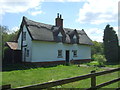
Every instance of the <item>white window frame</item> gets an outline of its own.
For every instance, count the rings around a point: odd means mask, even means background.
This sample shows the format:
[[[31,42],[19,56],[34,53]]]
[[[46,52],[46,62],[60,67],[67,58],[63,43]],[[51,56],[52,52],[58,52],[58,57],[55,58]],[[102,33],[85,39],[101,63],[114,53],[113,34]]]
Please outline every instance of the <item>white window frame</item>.
[[[59,32],[58,36],[61,42],[62,40],[63,42],[63,36],[61,32]]]
[[[29,49],[27,49],[26,52],[26,57],[29,57]]]
[[[77,50],[72,50],[73,54],[73,57],[77,57]]]
[[[74,42],[77,43],[77,36],[75,34],[73,37]]]
[[[27,40],[26,39],[26,32],[23,32],[23,41]]]
[[[58,56],[56,57],[60,58],[64,57],[62,55],[62,50],[58,50]]]

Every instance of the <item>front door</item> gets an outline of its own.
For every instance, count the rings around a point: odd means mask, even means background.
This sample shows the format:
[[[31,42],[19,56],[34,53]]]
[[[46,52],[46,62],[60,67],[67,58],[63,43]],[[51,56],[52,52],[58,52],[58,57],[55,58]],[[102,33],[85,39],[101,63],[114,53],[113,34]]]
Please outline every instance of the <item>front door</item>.
[[[69,50],[66,50],[66,63],[69,63]]]

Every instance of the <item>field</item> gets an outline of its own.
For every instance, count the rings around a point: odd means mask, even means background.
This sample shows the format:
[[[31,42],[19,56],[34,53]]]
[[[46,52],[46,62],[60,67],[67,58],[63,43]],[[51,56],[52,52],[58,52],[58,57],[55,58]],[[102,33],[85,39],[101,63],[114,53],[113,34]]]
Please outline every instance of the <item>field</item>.
[[[57,65],[59,66],[49,67],[38,67],[34,68],[26,67],[28,68],[22,67],[22,69],[19,65],[20,68],[16,70],[15,69],[11,71],[10,70],[4,71],[2,73],[2,83],[3,85],[7,84],[11,84],[12,86],[12,88],[24,86],[29,85],[41,83],[46,82],[68,78],[82,75],[89,74],[91,70],[96,70],[96,72],[100,71],[104,71],[105,70],[104,68],[94,67],[84,67],[82,66],[78,67],[78,65],[69,65],[71,66]],[[89,88],[90,86],[90,79],[86,79],[84,80],[75,82],[59,86],[54,87],[57,88],[55,87],[59,88]],[[118,77],[118,72],[113,73],[107,74],[103,76],[98,76],[97,79],[97,84],[98,84],[114,79]],[[120,83],[120,82],[118,82],[113,84],[112,84],[105,87],[103,88],[114,88],[118,87],[118,83]]]

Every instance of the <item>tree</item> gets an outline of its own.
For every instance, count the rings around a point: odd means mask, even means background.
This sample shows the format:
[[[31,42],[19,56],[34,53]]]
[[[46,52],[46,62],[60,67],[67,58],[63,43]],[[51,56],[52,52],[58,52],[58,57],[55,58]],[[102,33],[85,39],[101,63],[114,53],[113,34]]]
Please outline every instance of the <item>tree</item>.
[[[95,54],[99,54],[103,55],[104,54],[103,51],[104,51],[103,48],[103,43],[101,42],[93,41],[93,45],[94,44],[91,48],[91,52],[92,56]]]
[[[10,34],[8,33],[9,32],[9,30],[7,26],[2,26],[0,25],[0,35],[1,35],[1,38],[0,38],[1,40],[0,40],[1,42],[0,42],[0,46],[2,48],[2,51],[0,50],[1,52],[0,52],[0,56],[2,56],[3,59],[4,53],[1,53],[4,52],[3,50],[4,50],[5,47],[5,43],[9,41],[15,41],[16,38],[19,30],[16,31]],[[2,39],[1,38],[2,38]]]
[[[103,42],[104,46],[104,53],[108,63],[109,62],[112,63],[110,62],[114,63],[112,62],[118,62],[118,38],[116,33],[113,28],[114,27],[110,27],[110,25],[106,25],[105,29],[104,30]]]

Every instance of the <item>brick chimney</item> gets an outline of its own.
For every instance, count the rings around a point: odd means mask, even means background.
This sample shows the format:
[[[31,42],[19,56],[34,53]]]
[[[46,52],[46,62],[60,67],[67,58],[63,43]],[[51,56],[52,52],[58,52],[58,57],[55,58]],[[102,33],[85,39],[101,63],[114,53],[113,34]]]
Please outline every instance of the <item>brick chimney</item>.
[[[63,29],[63,21],[61,13],[59,17],[59,13],[57,13],[57,18],[55,19],[56,25],[57,26],[61,26]]]

